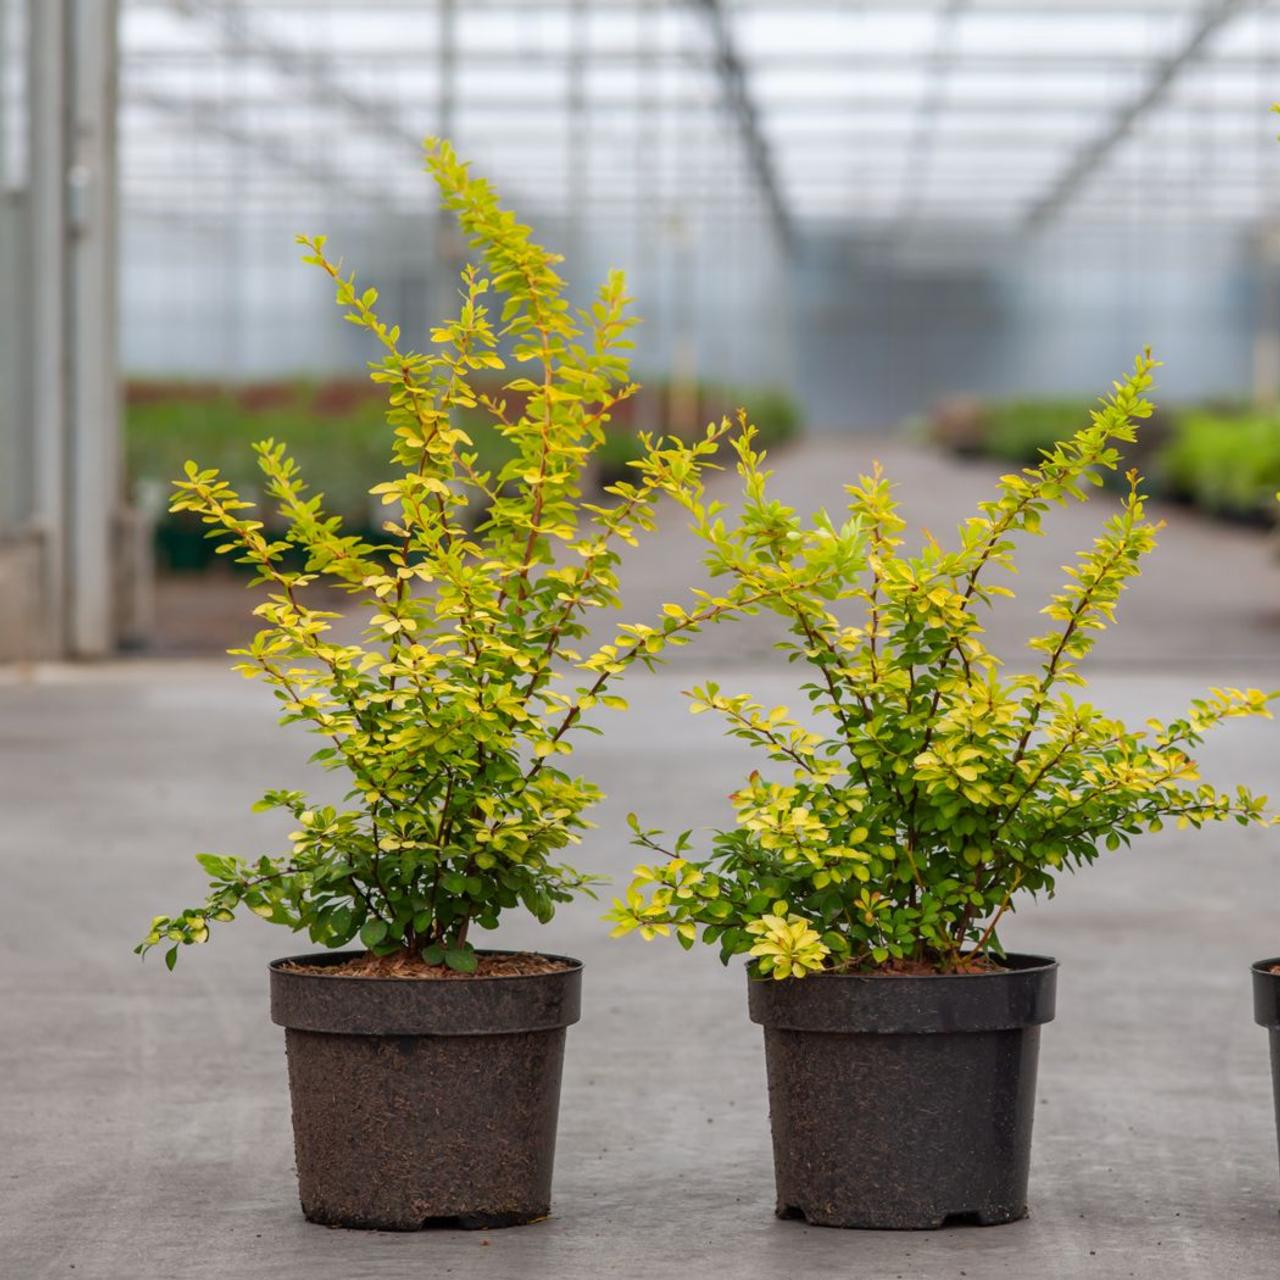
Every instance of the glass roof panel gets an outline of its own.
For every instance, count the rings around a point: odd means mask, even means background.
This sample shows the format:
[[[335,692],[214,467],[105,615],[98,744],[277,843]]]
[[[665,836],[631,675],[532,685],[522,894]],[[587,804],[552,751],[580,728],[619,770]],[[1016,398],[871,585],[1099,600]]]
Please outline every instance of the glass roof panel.
[[[688,205],[697,200],[711,223],[749,199],[757,217],[770,207],[804,234],[808,219],[849,225],[920,218],[970,234],[974,222],[1016,223],[1044,201],[1050,220],[1127,218],[1144,182],[1158,192],[1162,217],[1198,219],[1209,204],[1246,222],[1262,215],[1280,170],[1271,105],[1280,61],[1280,2],[1267,0],[1217,22],[1220,7],[1193,0],[728,0],[710,4],[681,0],[364,0],[123,0],[121,122],[124,202],[239,217],[265,192],[287,203],[288,193],[366,214],[379,198],[430,211],[414,156],[420,135],[445,129],[500,182],[516,184],[549,210],[585,200],[588,208],[642,216],[647,192]],[[254,188],[254,202],[237,200],[237,175]],[[1086,182],[1072,170],[1085,155],[1095,170]]]

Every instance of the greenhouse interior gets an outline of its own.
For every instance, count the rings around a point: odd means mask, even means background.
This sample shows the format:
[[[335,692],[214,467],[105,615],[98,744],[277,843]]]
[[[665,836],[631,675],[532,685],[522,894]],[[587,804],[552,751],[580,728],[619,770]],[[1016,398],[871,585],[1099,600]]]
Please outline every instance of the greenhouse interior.
[[[0,1277],[132,1280],[388,1276],[535,1277],[1274,1278],[1280,1259],[1280,261],[1280,2],[1263,0],[0,0],[0,949]]]

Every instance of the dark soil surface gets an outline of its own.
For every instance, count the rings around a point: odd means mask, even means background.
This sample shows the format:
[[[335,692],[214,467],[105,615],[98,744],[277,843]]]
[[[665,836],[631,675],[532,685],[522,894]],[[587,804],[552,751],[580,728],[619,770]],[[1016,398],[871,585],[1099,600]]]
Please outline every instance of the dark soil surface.
[[[442,965],[429,965],[416,955],[402,952],[394,955],[378,957],[370,953],[349,960],[340,965],[305,965],[291,964],[283,967],[291,971],[338,977],[413,980],[451,980],[477,978],[528,976],[555,972],[570,967],[564,961],[532,953],[503,953],[479,956],[477,969],[472,973],[461,972]]]
[[[1006,972],[1005,968],[988,955],[966,957],[951,970],[943,970],[925,960],[897,960],[873,969],[846,971],[860,977],[941,976],[947,974],[973,974]]]

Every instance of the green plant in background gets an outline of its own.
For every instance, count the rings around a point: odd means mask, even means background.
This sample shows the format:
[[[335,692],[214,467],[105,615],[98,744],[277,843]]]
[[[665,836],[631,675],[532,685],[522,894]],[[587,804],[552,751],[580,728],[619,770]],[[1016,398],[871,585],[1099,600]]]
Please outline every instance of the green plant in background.
[[[154,920],[138,952],[163,944],[171,967],[180,944],[199,943],[242,907],[335,948],[357,938],[379,956],[405,950],[465,972],[476,966],[471,927],[493,928],[502,912],[522,906],[545,922],[557,903],[590,886],[588,878],[552,859],[588,825],[584,813],[601,797],[596,787],[558,767],[593,706],[623,707],[611,686],[634,662],[650,663],[706,622],[754,605],[764,593],[760,573],[743,573],[719,598],[698,592],[688,609],[671,603],[654,625],[622,625],[613,641],[580,655],[587,613],[618,607],[617,549],[652,528],[655,503],[665,493],[700,508],[701,476],[728,422],[692,442],[647,442],[633,481],[615,485],[607,507],[582,502],[580,480],[615,408],[636,390],[628,378],[628,300],[622,275],[612,273],[587,312],[573,313],[551,255],[445,144],[435,142],[426,157],[444,200],[482,255],[488,275],[465,269],[460,314],[432,332],[433,354],[412,353],[375,311],[377,296],[326,256],[324,238],[304,239],[307,259],[331,276],[346,319],[368,331],[384,349],[371,377],[388,392],[393,471],[374,491],[391,512],[381,542],[350,534],[308,489],[284,445],[269,439],[254,445],[260,481],[284,532],[275,538],[219,471],[188,463],[171,506],[197,515],[225,551],[250,566],[271,595],[254,610],[263,627],[238,655],[243,675],[266,680],[281,703],[281,724],[298,723],[324,741],[313,759],[349,777],[345,808],[312,803],[301,791],[268,790],[259,807],[284,809],[296,822],[289,853],[250,860],[208,853],[198,859],[212,881],[202,906]],[[334,615],[308,606],[307,588],[326,583],[345,590],[369,611],[364,642],[339,641],[329,630]],[[495,473],[487,471],[458,415],[480,412],[495,426],[511,456]],[[502,367],[500,337],[529,372],[505,382],[521,410],[476,389],[477,378]],[[473,534],[460,518],[475,497],[488,513]],[[820,566],[830,540],[825,532],[802,542]],[[296,548],[305,553],[305,569],[285,567]],[[502,297],[496,323],[486,302],[493,291]]]
[[[385,466],[385,407],[376,387],[339,381],[320,385],[294,380],[229,387],[176,383],[133,383],[126,401],[125,433],[127,472],[135,499],[147,507],[192,455],[213,466],[244,496],[259,496],[262,480],[251,444],[266,437],[287,440],[293,457],[314,488],[324,492],[326,509],[343,517],[347,530],[376,537],[378,522],[369,491],[382,477]],[[799,406],[785,392],[693,387],[688,398],[697,408],[696,424],[675,422],[671,389],[660,382],[645,389],[659,433],[675,435],[689,443],[702,436],[704,425],[744,405],[764,445],[781,444],[799,432]],[[647,445],[626,411],[637,403],[633,397],[619,404],[600,445],[592,454],[590,484],[597,489],[634,476],[631,464],[646,455]],[[170,513],[157,523],[157,557],[163,568],[205,569],[214,559],[199,519],[188,513]],[[511,445],[477,399],[476,405],[455,407],[452,419],[468,433],[481,470],[497,473],[514,456]],[[478,396],[507,397],[509,413],[522,414],[524,394],[505,391],[501,374],[477,370],[471,385]],[[472,525],[483,516],[481,495],[475,495],[467,518]],[[271,513],[266,514],[269,527],[280,527]]]
[[[1006,401],[987,406],[984,411],[984,428],[986,449],[991,455],[1012,463],[1034,465],[1039,461],[1043,450],[1053,448],[1056,443],[1072,433],[1080,422],[1086,419],[1090,408],[1089,401],[1078,398],[1063,398],[1054,400]]]
[[[288,440],[291,454],[314,488],[324,493],[326,510],[342,517],[348,530],[376,537],[380,518],[369,488],[381,479],[386,465],[385,401],[370,384],[331,383],[318,386],[297,380],[283,383],[249,384],[235,388],[177,384],[135,385],[127,402],[125,429],[127,471],[136,500],[145,506],[157,499],[190,456],[214,467],[244,497],[260,498],[263,480],[251,445],[265,438]],[[178,511],[156,522],[156,557],[163,568],[178,570],[205,569],[216,559],[198,515]],[[513,455],[509,444],[479,407],[457,410],[455,420],[469,432],[481,469],[495,473]],[[277,515],[268,508],[263,519],[273,531],[284,527]],[[468,514],[472,524],[481,514],[477,508]],[[500,393],[500,379],[489,389]]]
[[[1271,497],[1280,481],[1280,417],[1259,412],[1217,413],[1205,410],[1185,413],[1179,417],[1173,435],[1160,459],[1164,480],[1173,493],[1188,498],[1209,512],[1236,517],[1273,519]]]
[[[1244,403],[1223,399],[1160,414],[1159,421],[1148,423],[1136,445],[1125,450],[1125,461],[1145,471],[1153,492],[1189,501],[1202,511],[1221,517],[1271,524],[1277,518],[1270,497],[1280,479],[1280,419],[1274,411],[1255,408]],[[931,413],[928,430],[935,442],[960,452],[985,454],[1012,462],[1031,464],[1065,432],[1068,422],[1078,421],[1083,410],[1079,402],[1068,400],[984,402],[952,399],[940,402]]]
[[[788,442],[799,434],[803,425],[803,415],[797,401],[785,391],[777,388],[735,389],[711,386],[691,387],[691,397],[696,403],[696,416],[691,424],[680,425],[667,421],[667,430],[689,440],[701,431],[698,425],[709,420],[718,420],[742,407],[757,432],[757,440],[761,447],[771,448]],[[645,448],[640,430],[616,420],[597,457],[602,479],[609,481],[626,476],[632,463],[643,455]],[[664,418],[665,407],[674,397],[670,386],[659,383],[651,390],[662,401]]]
[[[1065,436],[1071,434],[1090,409],[1090,402],[1078,398],[997,400],[989,401],[974,396],[952,395],[935,403],[923,425],[923,432],[936,443],[961,454],[984,454],[1013,463],[1034,465],[1040,460],[1043,450],[1051,448]]]
[[[217,469],[241,493],[259,493],[264,482],[251,446],[264,438],[288,439],[292,455],[313,484],[324,492],[327,508],[357,527],[367,527],[372,504],[368,491],[386,469],[385,404],[377,395],[344,394],[338,407],[324,405],[325,391],[301,381],[277,386],[209,389],[204,394],[182,395],[180,389],[127,406],[126,467],[135,484],[168,484],[192,455]],[[503,440],[483,414],[471,413],[465,421],[484,469],[497,470],[511,455]],[[256,392],[267,402],[252,404]]]
[[[1048,450],[1073,432],[1079,422],[1086,420],[1092,403],[1084,398],[1063,397],[986,402],[962,398],[940,401],[928,419],[933,440],[964,454],[982,454],[1020,465],[1036,466]],[[1159,460],[1170,432],[1168,411],[1158,411],[1147,421],[1138,439],[1125,445],[1115,471],[1102,471],[1107,486],[1122,489],[1126,469],[1137,466],[1158,483],[1164,480]]]
[[[783,978],[822,968],[956,971],[1001,954],[997,927],[1021,895],[1053,892],[1056,876],[1169,821],[1196,826],[1224,819],[1266,824],[1265,801],[1241,787],[1229,794],[1200,781],[1190,752],[1210,729],[1229,717],[1268,715],[1269,696],[1255,690],[1216,689],[1181,718],[1136,729],[1075,698],[1079,667],[1157,538],[1133,471],[1122,504],[1045,610],[1053,626],[1029,641],[1040,668],[1006,678],[982,642],[982,612],[1010,590],[988,580],[992,570],[1013,570],[1016,537],[1037,533],[1050,506],[1081,499],[1135,438],[1135,420],[1148,417],[1152,362],[1146,354],[1083,428],[1050,451],[1038,466],[1002,478],[998,495],[962,526],[955,551],[929,538],[916,557],[900,553],[903,523],[880,469],[850,487],[850,514],[867,536],[866,568],[819,592],[798,588],[780,594],[778,606],[791,620],[790,660],[807,662],[815,674],[804,690],[822,727],[710,684],[693,691],[693,712],[712,711],[782,771],[774,778],[755,771],[733,799],[738,825],[716,836],[710,857],[692,858],[688,832],[669,850],[632,818],[637,843],[664,854],[666,861],[638,868],[624,898],[613,902],[614,930],[718,943],[723,960],[747,952],[757,974]],[[787,555],[803,529],[794,514],[768,498],[765,473],[748,437],[737,446],[749,503],[741,530],[729,534],[696,498],[689,504],[716,569],[746,582]],[[846,600],[862,605],[864,616],[851,625],[832,606]]]

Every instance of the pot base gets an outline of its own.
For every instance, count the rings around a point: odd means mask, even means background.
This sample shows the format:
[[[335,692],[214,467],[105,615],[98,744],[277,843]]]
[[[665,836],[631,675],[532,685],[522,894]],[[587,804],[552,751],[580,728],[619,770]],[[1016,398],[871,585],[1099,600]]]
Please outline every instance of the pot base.
[[[877,1215],[871,1218],[853,1218],[825,1219],[820,1215],[811,1217],[802,1209],[792,1206],[778,1206],[776,1216],[782,1220],[801,1221],[810,1226],[844,1229],[895,1231],[937,1230],[954,1226],[970,1226],[985,1227],[1002,1225],[1022,1220],[1029,1215],[1026,1204],[1011,1209],[1003,1206],[963,1212],[944,1212],[929,1216],[921,1216],[917,1213],[905,1213],[901,1215]]]
[[[403,1232],[441,1230],[488,1231],[524,1225],[543,1220],[550,1216],[549,1204],[537,1212],[490,1214],[470,1213],[452,1216],[429,1217],[417,1222],[406,1223],[403,1219],[353,1218],[348,1216],[330,1217],[319,1211],[303,1211],[306,1220],[322,1227],[389,1232]]]

